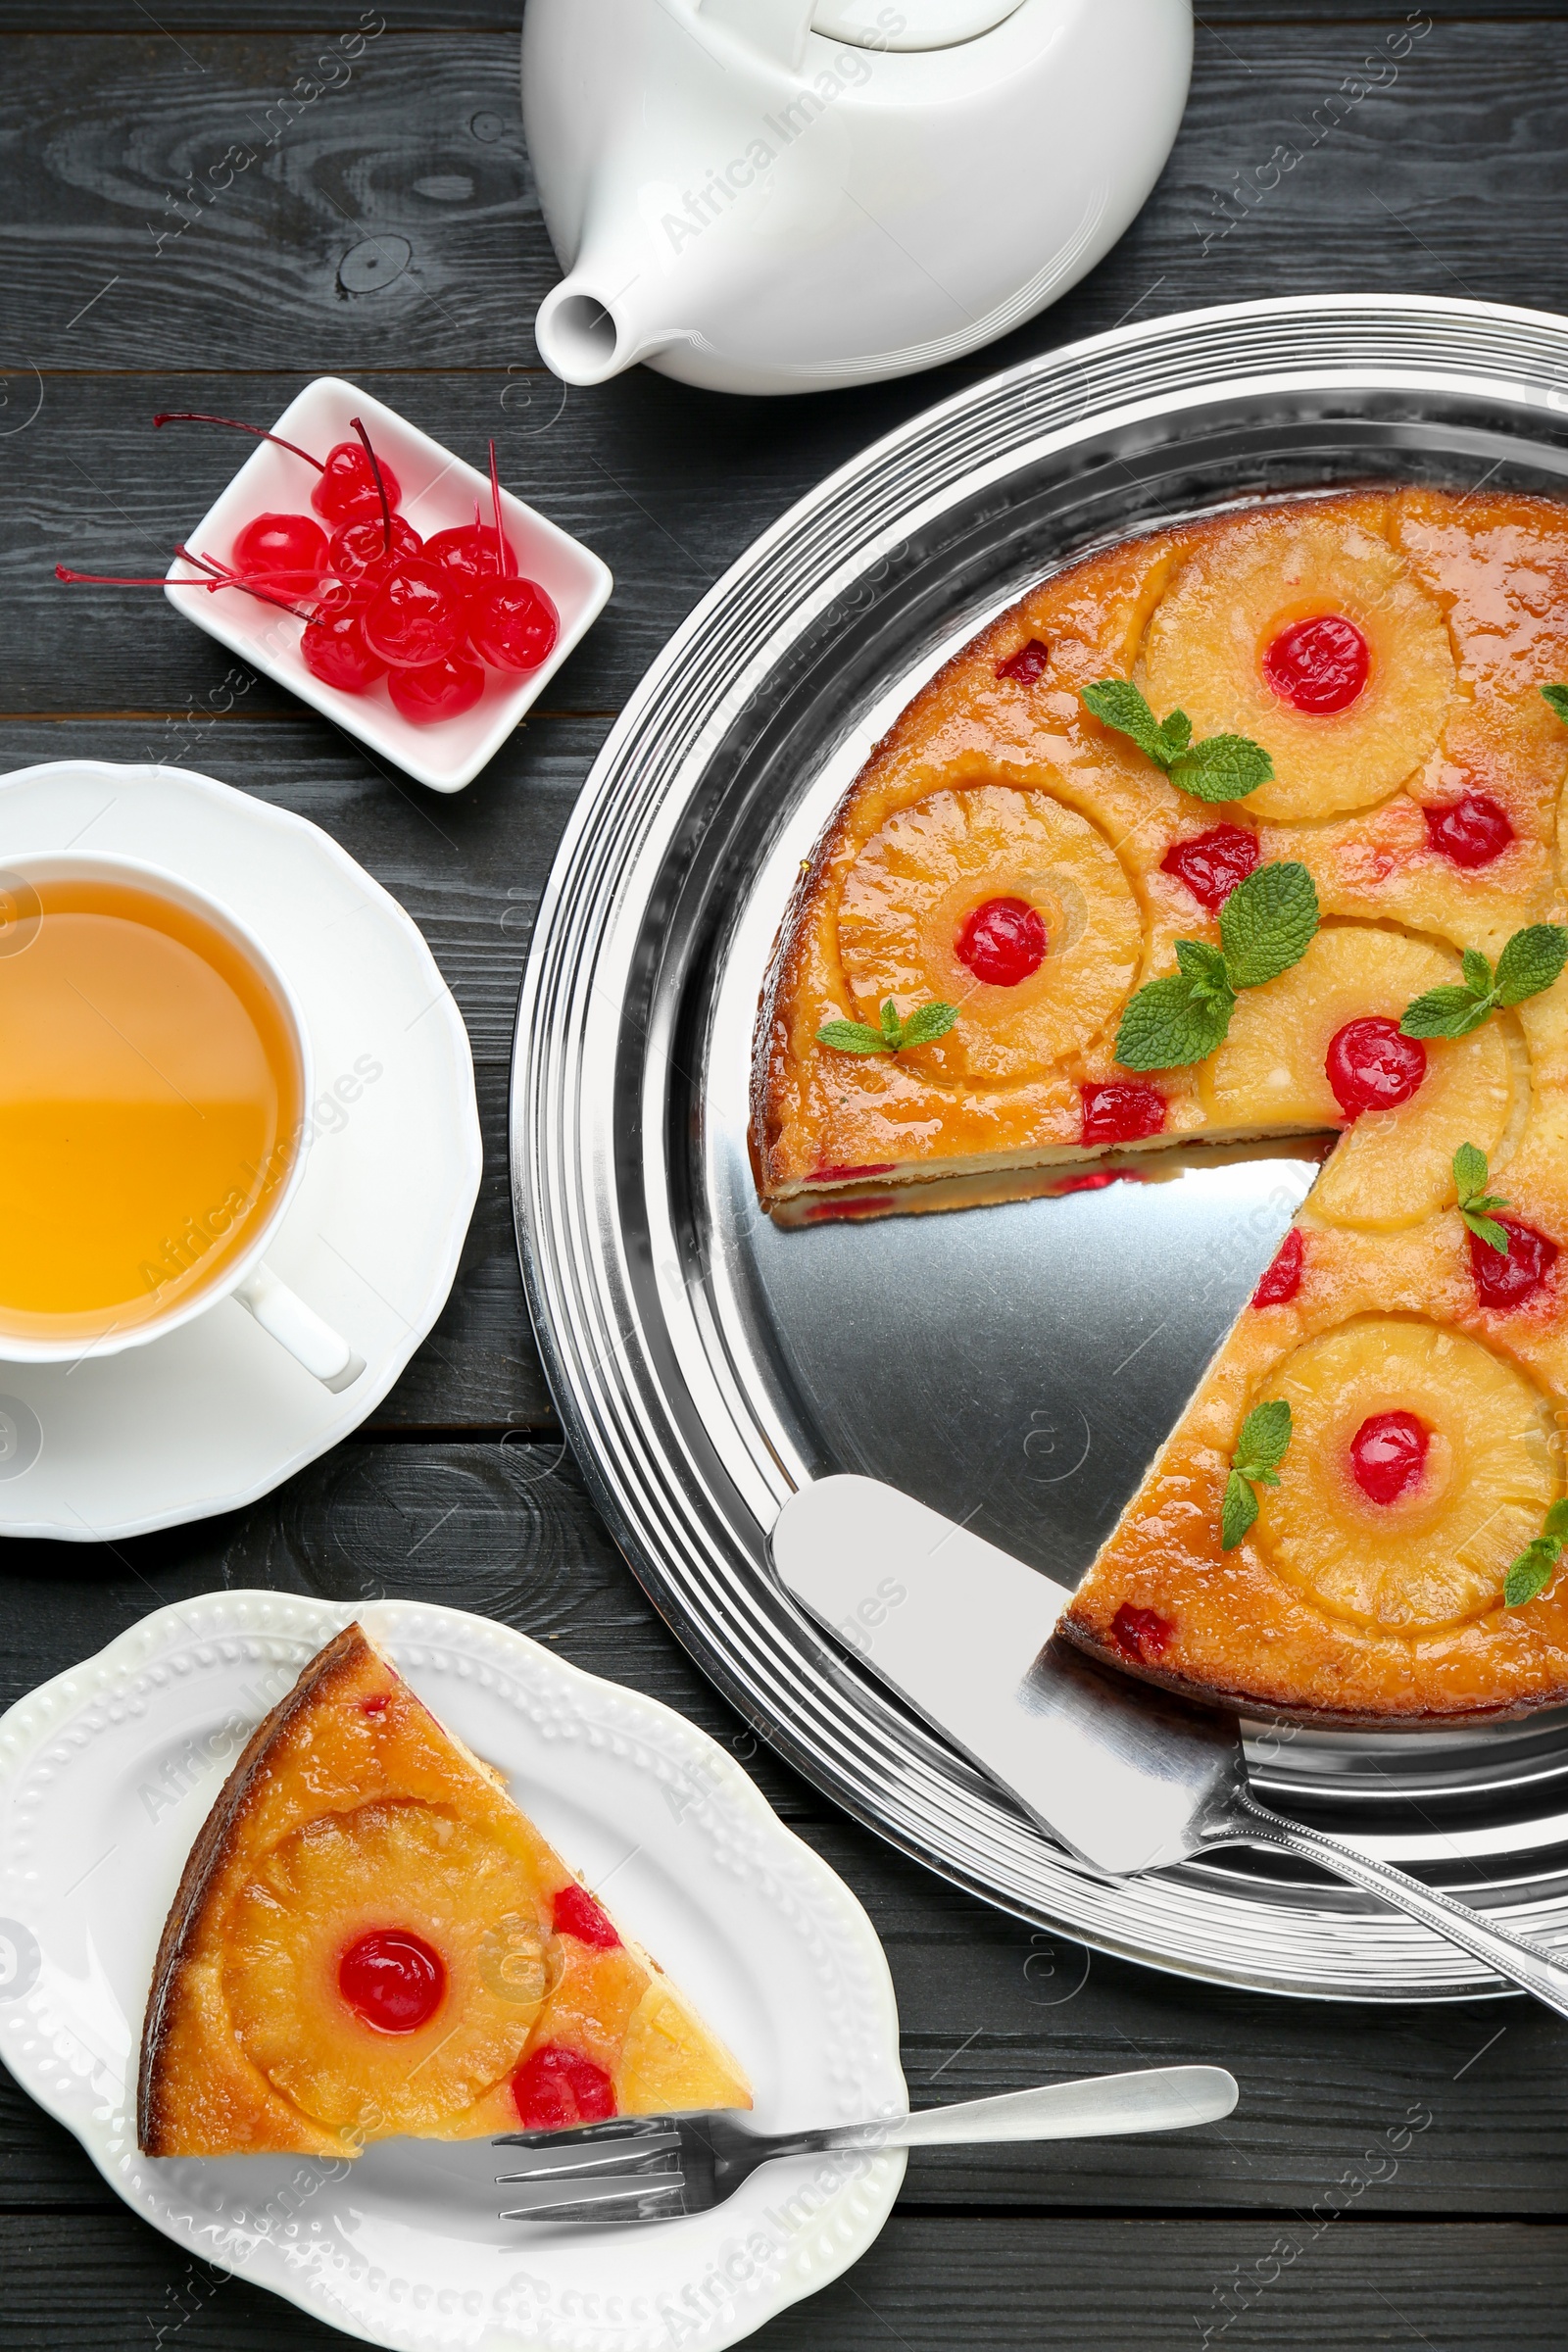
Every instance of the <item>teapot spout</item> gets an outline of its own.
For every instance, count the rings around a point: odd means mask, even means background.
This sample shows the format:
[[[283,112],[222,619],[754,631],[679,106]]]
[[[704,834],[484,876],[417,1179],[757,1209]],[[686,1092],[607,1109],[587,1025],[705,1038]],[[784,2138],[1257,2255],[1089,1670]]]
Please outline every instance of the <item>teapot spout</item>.
[[[541,358],[557,376],[571,386],[599,385],[687,335],[685,329],[658,324],[642,316],[638,298],[642,274],[600,264],[588,255],[541,302],[533,329]]]

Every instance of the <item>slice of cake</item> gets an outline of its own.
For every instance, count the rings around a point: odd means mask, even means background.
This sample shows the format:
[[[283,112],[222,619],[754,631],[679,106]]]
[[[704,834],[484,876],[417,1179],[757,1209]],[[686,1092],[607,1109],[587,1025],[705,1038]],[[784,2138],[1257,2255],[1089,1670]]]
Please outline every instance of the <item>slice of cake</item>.
[[[624,1936],[483,1764],[442,1727],[355,1624],[320,1650],[248,1742],[193,1847],[163,1934],[146,2009],[138,2095],[138,2144],[153,2156],[291,2152],[343,2156],[389,2135],[457,2138],[659,2112],[752,2104],[744,2074],[652,1959]]]

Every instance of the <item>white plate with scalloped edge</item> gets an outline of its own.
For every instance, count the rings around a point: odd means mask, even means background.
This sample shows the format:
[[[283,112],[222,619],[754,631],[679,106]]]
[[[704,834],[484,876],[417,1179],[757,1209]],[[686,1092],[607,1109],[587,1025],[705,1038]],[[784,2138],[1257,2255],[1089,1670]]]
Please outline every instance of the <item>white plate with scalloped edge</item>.
[[[356,1615],[435,1712],[504,1774],[516,1798],[696,2001],[753,2077],[759,2122],[773,2129],[895,2115],[907,2109],[891,1979],[875,1931],[846,1886],[778,1819],[732,1756],[660,1702],[579,1671],[518,1633],[466,1613],[416,1602],[375,1602],[359,1610],[288,1594],[230,1591],[165,1607],[0,1717],[0,2052],[20,2084],[74,2133],[123,2201],[189,2253],[276,2292],[350,2335],[414,2352],[717,2352],[842,2273],[877,2236],[904,2178],[904,2153],[772,2164],[714,2212],[646,2229],[554,2231],[499,2223],[491,2144],[386,2141],[355,2161],[147,2159],[135,2148],[134,2094],[142,2013],[157,1942],[187,1853],[240,1746],[312,1654]]]

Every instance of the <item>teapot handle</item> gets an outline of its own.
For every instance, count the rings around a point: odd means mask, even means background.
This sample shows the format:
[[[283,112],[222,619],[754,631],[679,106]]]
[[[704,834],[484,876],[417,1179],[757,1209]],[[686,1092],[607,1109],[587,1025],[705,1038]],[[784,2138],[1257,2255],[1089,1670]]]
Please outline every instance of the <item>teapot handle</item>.
[[[801,66],[816,0],[700,0],[700,14],[713,23],[721,24],[750,45],[793,71]]]

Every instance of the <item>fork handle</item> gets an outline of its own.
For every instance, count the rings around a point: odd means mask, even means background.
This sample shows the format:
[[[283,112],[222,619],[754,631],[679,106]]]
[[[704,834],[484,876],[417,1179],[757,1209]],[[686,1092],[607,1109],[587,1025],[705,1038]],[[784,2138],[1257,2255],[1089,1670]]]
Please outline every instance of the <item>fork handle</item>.
[[[1056,2139],[1184,2128],[1222,2119],[1233,2111],[1240,2093],[1234,2078],[1223,2069],[1200,2064],[1133,2072],[1038,2087],[958,2104],[926,2108],[881,2124],[839,2128],[808,2135],[813,2149],[951,2146]]]

